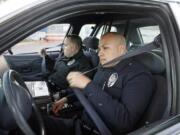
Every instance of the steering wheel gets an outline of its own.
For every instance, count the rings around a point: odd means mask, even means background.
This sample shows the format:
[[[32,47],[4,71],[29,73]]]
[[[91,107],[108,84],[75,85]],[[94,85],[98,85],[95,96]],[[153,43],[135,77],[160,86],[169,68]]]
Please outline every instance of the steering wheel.
[[[39,124],[40,126],[40,133],[41,135],[45,135],[45,129],[44,125],[40,112],[39,112],[37,107],[26,85],[19,74],[16,72],[12,70],[8,70],[10,71],[5,72],[3,76],[3,89],[7,104],[17,124],[24,134],[29,135],[35,135],[34,131],[32,130],[27,122],[27,121],[31,114],[34,109],[35,117],[36,115]]]
[[[26,85],[19,74],[16,72],[12,70],[8,70],[10,71],[5,72],[3,76],[3,91],[8,105],[10,110],[12,113],[17,124],[24,134],[29,135],[35,135],[35,134],[27,122],[27,120],[30,116],[32,112],[32,108],[33,109],[37,118],[38,122],[40,126],[40,133],[41,135],[45,135],[45,129],[44,125],[40,112],[39,112],[37,107]],[[73,91],[85,109],[88,114],[95,124],[102,135],[111,135],[111,133],[99,116],[95,110],[93,108],[89,102],[85,97],[80,90],[77,89]]]

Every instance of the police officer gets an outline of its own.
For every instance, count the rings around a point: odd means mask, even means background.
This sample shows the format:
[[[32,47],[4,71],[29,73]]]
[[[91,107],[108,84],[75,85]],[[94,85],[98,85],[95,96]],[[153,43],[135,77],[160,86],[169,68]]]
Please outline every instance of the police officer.
[[[47,63],[47,67],[51,72],[50,76],[48,76],[48,81],[51,85],[51,87],[54,86],[58,86],[58,89],[63,90],[61,89],[65,89],[68,87],[68,83],[66,79],[67,74],[71,71],[79,71],[83,72],[88,70],[92,68],[91,65],[91,64],[83,53],[82,48],[82,41],[80,37],[76,35],[68,35],[65,40],[64,45],[63,51],[64,55],[62,57],[60,53],[60,55],[55,62],[47,55],[44,49],[41,51],[41,55],[45,55],[45,56]],[[91,77],[91,74],[89,74],[89,77]]]
[[[152,93],[154,88],[154,81],[151,74],[144,66],[132,59],[129,59],[112,63],[108,65],[104,66],[102,65],[113,59],[122,55],[127,54],[125,38],[123,36],[116,33],[107,33],[101,37],[99,47],[99,53],[100,63],[102,66],[95,75],[94,79],[92,80],[88,77],[80,72],[70,72],[67,77],[70,87],[80,88],[83,92],[96,111],[111,131],[113,135],[117,135],[126,133],[132,131],[135,127],[137,123],[143,115],[144,112],[150,102]],[[84,112],[81,118],[80,117],[81,123],[80,125],[77,120],[71,119],[66,120],[64,119],[58,119],[50,118],[46,119],[49,123],[46,125],[48,134],[54,134],[59,133],[68,135],[75,134],[76,129],[75,127],[79,126],[82,128],[84,124],[92,128],[94,128],[93,124],[87,115]],[[56,112],[62,109],[64,103],[69,102],[70,98],[66,97],[55,103],[53,111]]]

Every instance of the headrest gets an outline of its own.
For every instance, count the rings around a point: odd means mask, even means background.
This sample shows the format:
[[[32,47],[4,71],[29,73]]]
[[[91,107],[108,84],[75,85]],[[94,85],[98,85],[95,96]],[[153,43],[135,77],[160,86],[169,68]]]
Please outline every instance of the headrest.
[[[95,37],[88,37],[83,40],[83,45],[84,43],[85,47],[89,49],[90,47],[90,49],[94,49],[94,50],[98,49],[99,39],[98,39]]]
[[[153,42],[160,47],[162,43],[161,36],[161,34],[160,34],[155,37]]]
[[[134,57],[135,59],[141,63],[150,70],[152,74],[160,74],[164,72],[165,70],[165,64],[163,58],[156,54],[151,52],[148,52],[144,53]]]

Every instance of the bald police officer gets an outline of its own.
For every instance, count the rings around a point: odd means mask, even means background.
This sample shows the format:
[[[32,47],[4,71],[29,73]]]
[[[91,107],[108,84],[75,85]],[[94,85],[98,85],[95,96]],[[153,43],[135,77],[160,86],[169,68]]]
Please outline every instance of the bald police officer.
[[[107,33],[101,37],[99,47],[99,53],[100,63],[102,66],[95,75],[94,79],[92,80],[88,77],[84,75],[80,72],[70,72],[67,77],[70,87],[74,88],[79,88],[85,95],[96,111],[111,131],[113,135],[117,135],[126,133],[132,131],[142,116],[150,101],[151,96],[154,88],[154,81],[151,74],[144,66],[137,62],[132,59],[129,59],[112,63],[108,65],[104,66],[102,65],[113,59],[125,54],[127,53],[125,39],[123,36],[116,33]],[[66,119],[61,119],[47,118],[48,124],[46,124],[48,134],[56,134],[60,133],[66,135],[74,135],[78,126],[82,128],[84,124],[92,128],[94,128],[93,124],[87,115],[83,113],[80,124],[79,124],[78,120],[72,119],[64,120]],[[67,97],[55,102],[54,108],[54,112],[61,110],[63,105],[71,99]],[[80,132],[77,133],[80,134]]]

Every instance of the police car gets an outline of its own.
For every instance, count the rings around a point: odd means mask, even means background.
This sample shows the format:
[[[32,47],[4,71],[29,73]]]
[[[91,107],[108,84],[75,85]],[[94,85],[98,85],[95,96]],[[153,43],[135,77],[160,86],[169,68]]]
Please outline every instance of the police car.
[[[155,48],[151,49],[147,49],[134,56],[151,71],[156,81],[156,88],[151,101],[138,124],[136,129],[129,133],[132,135],[141,135],[156,134],[161,135],[178,134],[180,130],[180,65],[180,1],[176,0],[151,0],[147,1],[139,0],[113,0],[115,1],[107,0],[67,0],[44,0],[33,3],[0,18],[0,77],[0,134],[5,135],[18,134],[17,129],[22,131],[26,135],[34,135],[35,133],[27,122],[32,113],[35,113],[40,126],[41,135],[45,135],[45,131],[42,120],[41,115],[49,113],[50,104],[53,100],[62,96],[64,92],[56,93],[50,91],[45,81],[45,76],[43,60],[39,53],[40,49],[46,48],[49,56],[55,60],[58,56],[65,36],[69,34],[78,34],[83,40],[84,52],[95,68],[98,64],[97,50],[99,37],[107,32],[111,31],[120,33],[126,36],[128,52],[132,52],[149,45],[159,45]],[[92,112],[89,116],[93,119],[98,119],[95,123],[99,130],[97,134],[112,134],[104,131],[109,131],[108,127],[94,110],[82,93],[78,93],[78,98],[86,110]],[[72,107],[67,107],[65,111],[71,111]],[[36,83],[40,84],[41,88],[36,88]]]

